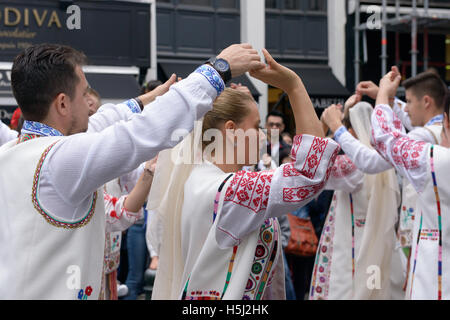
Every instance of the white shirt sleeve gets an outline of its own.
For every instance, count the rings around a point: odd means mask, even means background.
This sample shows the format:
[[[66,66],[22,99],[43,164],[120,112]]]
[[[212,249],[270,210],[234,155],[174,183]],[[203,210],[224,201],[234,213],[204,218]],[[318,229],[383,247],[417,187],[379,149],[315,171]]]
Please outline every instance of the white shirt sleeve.
[[[347,155],[338,155],[332,167],[331,174],[329,178],[325,187],[326,190],[340,190],[351,193],[359,189],[363,186],[364,178],[364,173],[360,171]]]
[[[129,121],[121,121],[97,133],[82,133],[63,138],[53,146],[42,165],[40,179],[39,195],[42,205],[59,218],[66,221],[72,221],[84,217],[90,205],[93,193],[106,182],[133,170],[140,164],[155,157],[159,151],[175,146],[179,141],[193,129],[194,121],[200,118],[211,109],[213,103],[219,92],[215,82],[209,78],[210,74],[195,72],[185,79],[173,85],[165,95],[159,97],[139,114],[134,115]],[[178,134],[173,138],[173,133],[177,130]]]
[[[339,146],[335,141],[307,135],[294,136],[294,142],[291,152],[292,162],[281,166],[275,170],[256,172],[238,171],[228,182],[222,208],[216,226],[216,239],[219,246],[225,248],[239,244],[245,236],[260,227],[267,218],[280,216],[293,211],[305,205],[322,191],[330,175],[333,164],[339,151]]]
[[[1,121],[0,122],[0,146],[8,142],[17,138],[18,136],[18,132],[9,128],[8,126]]]
[[[411,121],[409,115],[404,110],[406,103],[396,97],[394,101],[393,110],[396,115],[400,120],[405,128],[409,131],[413,130],[414,128],[411,123]]]
[[[393,124],[393,110],[387,105],[377,105],[372,115],[371,119],[373,131],[373,137],[377,151],[388,161],[393,165],[398,172],[409,180],[418,193],[422,192],[428,180],[428,155],[431,144],[423,141],[419,141],[412,139],[402,131],[397,129]]]
[[[435,138],[431,131],[426,129],[425,127],[416,127],[406,135],[410,138],[414,140],[427,142],[433,144],[438,144],[438,142]]]
[[[138,104],[134,99],[131,99],[117,105],[111,104],[105,104],[100,107],[95,114],[90,117],[89,118],[88,128],[87,133],[99,132],[112,125],[122,120],[127,121],[135,114],[141,112],[140,108]]]
[[[340,128],[344,128],[344,132],[334,139],[340,144],[342,149],[356,167],[363,172],[369,174],[374,174],[378,173],[383,172],[392,168],[392,165],[381,157],[379,153],[375,150],[370,148],[363,144],[353,136],[343,126]]]
[[[144,217],[143,209],[141,209],[137,212],[131,212],[125,209],[124,204],[127,196],[122,196],[119,198],[114,197],[104,192],[103,194],[105,206],[106,222],[106,232],[125,231],[131,226],[138,220]]]

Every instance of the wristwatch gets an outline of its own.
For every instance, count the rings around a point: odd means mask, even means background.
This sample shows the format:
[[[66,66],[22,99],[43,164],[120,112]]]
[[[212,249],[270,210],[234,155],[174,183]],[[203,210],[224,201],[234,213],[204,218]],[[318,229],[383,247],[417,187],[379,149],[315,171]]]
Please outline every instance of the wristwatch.
[[[225,60],[221,58],[213,57],[211,57],[206,63],[211,65],[220,75],[225,83],[232,79],[232,76],[230,67],[229,63]]]

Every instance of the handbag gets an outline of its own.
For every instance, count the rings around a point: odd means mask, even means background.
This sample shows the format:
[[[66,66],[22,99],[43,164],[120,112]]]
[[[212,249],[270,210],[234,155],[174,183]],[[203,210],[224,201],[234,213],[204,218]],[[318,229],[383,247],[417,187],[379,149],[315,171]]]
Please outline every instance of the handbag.
[[[300,256],[306,257],[315,256],[318,245],[318,239],[315,232],[311,219],[306,219],[300,218],[294,215],[289,213],[287,214],[289,222],[291,233],[288,244],[285,249],[285,253]]]

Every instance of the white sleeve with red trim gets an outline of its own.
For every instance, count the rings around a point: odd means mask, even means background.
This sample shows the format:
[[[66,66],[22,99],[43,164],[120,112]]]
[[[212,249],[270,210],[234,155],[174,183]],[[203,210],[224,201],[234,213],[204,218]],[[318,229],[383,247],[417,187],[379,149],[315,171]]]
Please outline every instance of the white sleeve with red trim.
[[[417,192],[422,192],[428,180],[428,155],[431,144],[423,141],[419,141],[412,139],[401,130],[398,130],[393,124],[393,110],[387,105],[377,105],[371,117],[373,139],[377,150],[387,161],[391,163],[400,174],[409,180]]]
[[[216,228],[216,239],[220,247],[225,248],[237,245],[247,235],[260,227],[267,218],[280,216],[293,211],[305,205],[322,191],[331,172],[334,161],[340,149],[338,144],[334,140],[320,138],[308,135],[299,135],[294,137],[294,142],[291,153],[292,162],[281,166],[275,170],[256,172],[238,171],[228,183],[221,213]]]
[[[120,231],[124,231],[134,224],[139,219],[143,218],[143,209],[141,209],[137,212],[131,212],[125,209],[124,202],[127,196],[123,196],[119,198],[114,197],[104,192],[104,199],[106,219],[106,231],[109,232]]]
[[[369,174],[376,174],[391,169],[392,167],[390,163],[383,159],[377,151],[367,146],[362,143],[351,134],[347,130],[343,125],[342,128],[342,132],[339,136],[335,135],[335,140],[338,142],[342,149],[356,167],[363,172]]]
[[[350,193],[362,187],[364,180],[364,173],[358,169],[355,165],[347,155],[338,155],[333,165],[330,176],[324,189],[331,190],[340,190],[345,191]]]

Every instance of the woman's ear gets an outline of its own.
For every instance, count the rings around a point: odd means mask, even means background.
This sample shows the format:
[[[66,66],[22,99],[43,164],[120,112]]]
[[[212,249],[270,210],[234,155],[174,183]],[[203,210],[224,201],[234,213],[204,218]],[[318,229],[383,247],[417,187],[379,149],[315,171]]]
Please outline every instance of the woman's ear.
[[[235,130],[237,127],[233,120],[229,120],[225,122],[224,127],[225,130]]]

